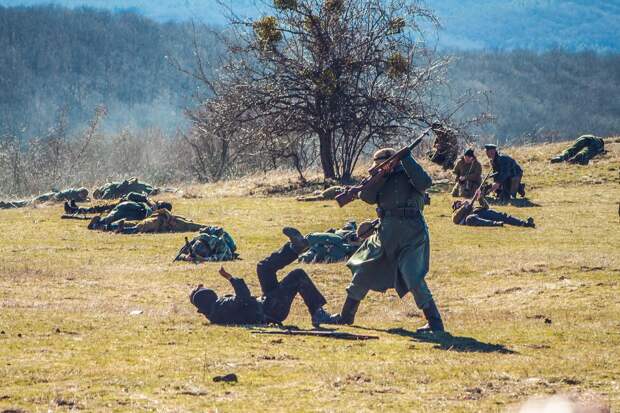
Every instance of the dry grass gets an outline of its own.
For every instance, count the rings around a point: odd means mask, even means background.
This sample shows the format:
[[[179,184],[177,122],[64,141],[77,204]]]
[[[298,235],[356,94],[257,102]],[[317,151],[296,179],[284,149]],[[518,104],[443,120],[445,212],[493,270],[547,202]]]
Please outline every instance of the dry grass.
[[[59,220],[60,208],[46,207],[0,212],[0,409],[19,408],[29,411],[258,411],[263,410],[286,411],[502,411],[533,396],[567,393],[576,398],[600,400],[620,410],[620,235],[618,218],[620,143],[609,143],[610,154],[586,167],[547,164],[544,159],[560,148],[558,144],[519,150],[531,196],[540,207],[504,209],[519,216],[534,215],[540,228],[533,230],[513,228],[484,229],[453,226],[449,218],[451,201],[446,194],[435,195],[426,213],[432,236],[432,269],[428,278],[452,335],[426,340],[410,333],[423,322],[410,297],[400,301],[394,293],[369,295],[361,307],[356,326],[342,330],[380,335],[377,341],[353,342],[307,337],[256,336],[249,329],[210,326],[188,303],[187,292],[199,281],[226,292],[230,290],[216,274],[217,264],[194,265],[170,263],[184,236],[179,234],[120,236],[86,231],[84,222]],[[256,292],[255,263],[284,241],[279,228],[292,224],[308,232],[337,225],[349,218],[370,218],[373,209],[358,202],[339,210],[334,203],[298,203],[289,198],[218,197],[230,191],[222,183],[221,192],[213,188],[192,188],[207,198],[174,198],[176,211],[201,222],[223,225],[238,239],[243,260],[226,265],[231,272],[245,276]],[[341,305],[350,275],[345,266],[336,264],[305,266],[325,293],[334,311]],[[296,302],[289,321],[303,328],[311,325],[301,302]],[[237,384],[214,383],[211,377],[233,371],[240,377]]]

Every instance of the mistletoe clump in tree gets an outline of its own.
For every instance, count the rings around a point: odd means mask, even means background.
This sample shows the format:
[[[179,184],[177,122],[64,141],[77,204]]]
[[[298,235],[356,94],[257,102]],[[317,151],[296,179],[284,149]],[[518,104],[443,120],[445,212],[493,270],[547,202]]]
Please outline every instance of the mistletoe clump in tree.
[[[231,27],[234,33],[223,38],[228,50],[228,57],[215,76],[204,81],[213,95],[200,108],[218,125],[234,125],[235,137],[254,150],[262,149],[288,157],[293,156],[286,151],[310,141],[317,143],[320,162],[325,178],[348,180],[367,145],[384,145],[441,116],[431,102],[430,93],[443,78],[446,60],[435,57],[423,40],[422,23],[436,24],[434,16],[415,2],[404,0],[274,0],[267,14],[253,21],[237,19],[231,12]]]

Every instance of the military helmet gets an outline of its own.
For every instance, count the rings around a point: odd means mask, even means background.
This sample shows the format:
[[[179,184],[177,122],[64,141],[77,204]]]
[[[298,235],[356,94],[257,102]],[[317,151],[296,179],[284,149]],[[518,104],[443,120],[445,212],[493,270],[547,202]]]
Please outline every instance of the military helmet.
[[[391,148],[384,148],[375,152],[373,156],[373,165],[377,165],[393,156],[396,152],[395,149]]]
[[[203,314],[208,315],[211,309],[211,306],[217,301],[218,297],[216,293],[213,290],[202,287],[197,287],[190,295],[190,302],[197,308],[198,312]]]

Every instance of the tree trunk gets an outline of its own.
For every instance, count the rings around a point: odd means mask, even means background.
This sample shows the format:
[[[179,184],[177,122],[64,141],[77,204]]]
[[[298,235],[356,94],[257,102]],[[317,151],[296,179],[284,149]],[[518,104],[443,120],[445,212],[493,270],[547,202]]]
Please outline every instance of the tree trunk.
[[[331,133],[327,132],[319,133],[319,137],[320,153],[321,163],[325,179],[335,179],[336,177],[334,166],[333,155],[331,151],[331,141],[332,137]]]

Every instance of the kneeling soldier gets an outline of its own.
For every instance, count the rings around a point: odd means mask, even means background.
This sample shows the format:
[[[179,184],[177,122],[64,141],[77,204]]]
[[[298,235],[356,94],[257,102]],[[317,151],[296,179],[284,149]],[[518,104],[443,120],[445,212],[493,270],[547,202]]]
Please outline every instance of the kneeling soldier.
[[[262,297],[252,296],[250,291],[243,279],[234,277],[221,268],[219,273],[230,282],[236,294],[219,297],[213,290],[199,286],[190,293],[190,302],[214,324],[234,325],[239,324],[254,324],[281,323],[288,317],[293,300],[297,294],[301,295],[307,307],[312,318],[312,323],[316,326],[328,319],[330,315],[322,308],[327,302],[305,271],[298,269],[292,271],[279,282],[277,278],[277,271],[283,268],[297,259],[299,254],[308,248],[308,241],[295,228],[286,228],[282,231],[291,239],[282,248],[257,264],[257,272],[262,292]]]

